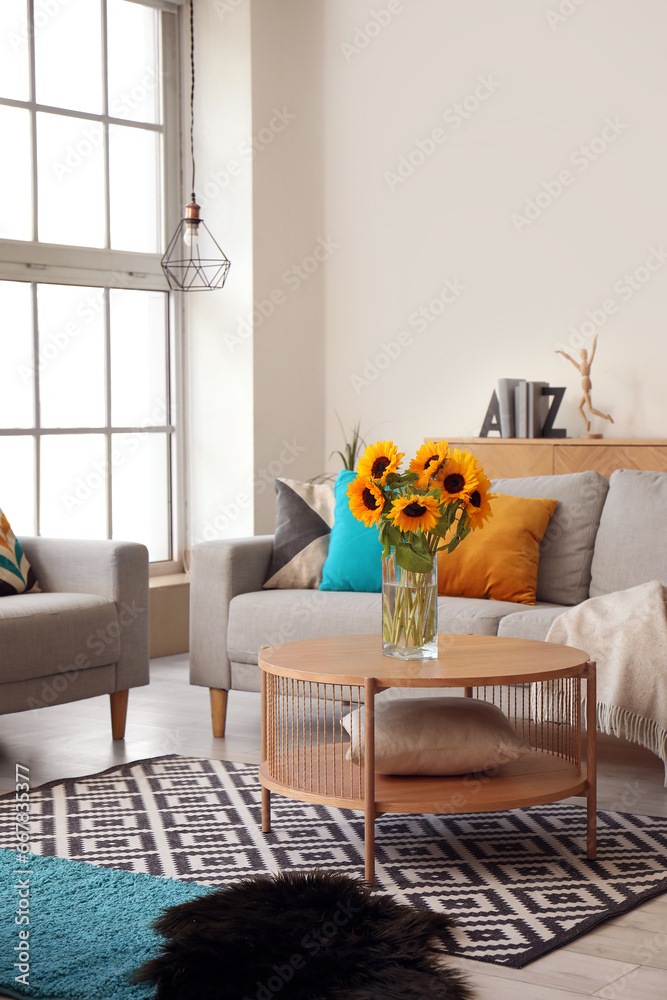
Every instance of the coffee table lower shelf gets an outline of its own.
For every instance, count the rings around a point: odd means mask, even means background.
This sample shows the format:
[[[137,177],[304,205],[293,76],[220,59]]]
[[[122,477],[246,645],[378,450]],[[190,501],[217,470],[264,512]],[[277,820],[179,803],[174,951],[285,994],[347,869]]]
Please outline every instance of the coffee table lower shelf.
[[[595,665],[584,651],[559,644],[494,636],[439,635],[438,659],[407,663],[382,655],[376,635],[327,637],[262,647],[258,659],[261,671],[262,729],[260,779],[262,787],[262,830],[270,831],[270,792],[309,802],[364,812],[365,882],[374,883],[375,820],[381,814],[465,814],[530,807],[582,794],[587,800],[586,854],[594,859],[596,850],[596,702]],[[531,750],[517,761],[461,776],[383,775],[376,773],[376,696],[393,688],[400,699],[400,688],[464,689],[464,697],[495,705]],[[347,759],[351,734],[368,766],[362,767]],[[582,680],[586,685],[585,765],[582,758]]]
[[[369,825],[377,816],[387,813],[418,814],[457,814],[504,810],[548,803],[572,796],[586,795],[588,784],[585,764],[578,766],[567,760],[541,749],[535,749],[518,760],[504,765],[494,773],[475,773],[462,776],[392,776],[376,774],[374,782],[374,801],[368,804],[364,797],[365,778],[363,768],[347,763],[341,768],[349,743],[342,746],[313,746],[312,763],[303,762],[298,774],[291,774],[288,781],[280,781],[270,775],[266,761],[261,764],[259,774],[262,790],[262,830],[270,832],[270,795],[272,791],[298,800],[366,812],[368,839]]]

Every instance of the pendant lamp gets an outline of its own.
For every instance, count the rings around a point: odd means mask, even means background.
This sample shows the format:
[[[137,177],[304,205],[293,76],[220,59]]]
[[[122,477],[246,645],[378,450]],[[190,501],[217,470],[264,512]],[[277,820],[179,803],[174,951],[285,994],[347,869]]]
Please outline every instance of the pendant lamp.
[[[192,173],[192,191],[190,203],[186,205],[185,213],[170,241],[161,263],[170,288],[186,291],[223,288],[230,266],[230,262],[210,232],[200,214],[201,209],[196,201],[195,190],[194,127],[194,94],[195,84],[193,0],[190,0],[191,69],[190,142]]]

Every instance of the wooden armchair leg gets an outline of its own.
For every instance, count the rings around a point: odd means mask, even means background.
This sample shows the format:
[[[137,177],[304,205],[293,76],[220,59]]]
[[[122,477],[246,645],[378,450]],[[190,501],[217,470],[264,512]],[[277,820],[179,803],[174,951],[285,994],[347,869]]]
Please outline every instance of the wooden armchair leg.
[[[110,702],[112,737],[114,739],[123,739],[125,734],[126,721],[129,690],[121,690],[110,694]]]
[[[210,688],[210,700],[213,737],[224,737],[225,733],[228,691],[223,689]]]

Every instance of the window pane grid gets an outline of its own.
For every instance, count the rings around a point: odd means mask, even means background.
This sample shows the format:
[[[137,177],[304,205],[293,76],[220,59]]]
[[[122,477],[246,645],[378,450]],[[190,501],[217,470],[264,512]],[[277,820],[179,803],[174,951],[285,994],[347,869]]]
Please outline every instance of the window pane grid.
[[[28,39],[29,35],[27,15],[28,9],[26,0],[3,0],[0,4],[0,91],[5,91],[11,96],[19,98],[28,96],[29,90]]]
[[[28,451],[18,442],[32,440],[32,491],[23,483],[22,530],[71,537],[133,538],[148,545],[153,562],[173,559],[172,526],[172,454],[176,428],[170,421],[170,345],[168,293],[102,288],[104,364],[98,368],[97,380],[103,399],[104,419],[96,426],[53,426],[54,412],[45,426],[44,397],[49,388],[44,376],[58,362],[77,365],[81,379],[93,378],[86,355],[79,356],[75,348],[78,338],[94,336],[94,328],[65,324],[67,306],[72,314],[82,314],[78,293],[89,293],[83,302],[89,312],[98,297],[92,288],[29,283],[30,297],[17,299],[31,356],[11,365],[21,367],[21,378],[28,379],[34,396],[32,426],[0,428],[0,454],[12,448],[25,465]],[[111,376],[114,369],[114,323],[125,339],[123,360],[131,367],[127,344],[135,341],[134,353],[143,359],[142,369],[161,372],[153,392],[148,381],[127,384],[127,390],[143,397],[134,408],[135,423],[114,422]],[[126,301],[115,319],[111,306],[113,293]],[[23,283],[0,282],[0,295],[10,285],[14,291]],[[43,323],[40,327],[40,298],[49,308],[42,308]],[[129,337],[124,327],[135,323]],[[71,382],[69,395],[76,393]],[[69,342],[63,333],[70,330]],[[25,523],[32,518],[33,528]],[[21,476],[29,475],[24,467]]]
[[[33,110],[41,112],[111,125],[117,125],[140,129],[147,132],[164,133],[164,124],[145,122],[137,119],[116,117],[104,113],[82,112],[72,109],[64,109],[60,107],[32,101],[25,101],[10,98],[0,93],[0,105],[28,110]]]
[[[0,436],[9,437],[16,437],[35,436],[44,437],[61,435],[65,433],[78,435],[93,434],[108,434],[112,433],[135,434],[140,433],[145,434],[174,433],[176,429],[174,424],[158,425],[118,426],[77,427],[55,428],[0,428]]]
[[[174,71],[176,18],[157,12],[158,4],[125,3],[118,0],[69,0],[54,13],[69,7],[47,43],[47,29],[37,38],[35,24],[36,0],[26,0],[27,22],[24,68],[0,78],[0,110],[25,116],[23,147],[27,161],[21,168],[26,188],[20,199],[25,217],[20,232],[6,234],[4,275],[0,261],[0,288],[11,282],[30,288],[31,319],[22,352],[31,345],[31,372],[24,387],[32,414],[23,399],[0,420],[0,449],[13,449],[28,472],[22,494],[23,533],[63,533],[70,537],[130,537],[148,543],[152,561],[172,561],[173,465],[176,453],[176,429],[171,420],[171,310],[159,263],[165,227],[165,175],[175,194],[175,173],[164,161],[166,125],[170,157],[174,151],[172,132],[177,106],[170,75],[163,87],[163,48],[166,44],[169,75]],[[114,414],[114,323],[112,297],[115,292],[139,296],[129,304],[161,294],[162,309],[141,309],[132,317],[138,348],[134,363],[146,368],[146,385],[152,385],[132,412]],[[68,347],[68,361],[51,356],[60,329],[45,307],[39,315],[39,290],[49,288],[103,294],[103,313],[95,335],[91,327],[80,336],[84,348]],[[85,387],[86,371],[78,383],[72,370],[63,381],[53,376],[58,364],[83,368],[93,349],[95,361],[89,378],[101,381],[98,406]],[[83,232],[57,228],[67,213],[57,213],[58,202],[72,212],[93,214],[98,204],[97,236],[82,223]],[[79,44],[87,47],[73,74],[61,52]],[[39,280],[25,281],[13,261],[47,272]],[[40,118],[53,124],[50,150],[40,132]],[[61,165],[77,168],[73,185],[67,190],[68,171],[54,172]],[[53,173],[48,191],[43,179],[45,155]],[[86,178],[99,188],[86,196]],[[57,207],[50,215],[44,213],[49,201]],[[133,170],[123,169],[123,161],[132,161]],[[24,83],[12,85],[23,72]],[[127,226],[129,213],[138,221]]]
[[[111,109],[109,94],[109,43],[107,0],[86,0],[82,9],[89,17],[94,7],[99,7],[99,47],[100,107],[71,107],[43,102],[46,89],[39,76],[41,61],[50,58],[50,50],[35,30],[28,31],[29,100],[25,101],[0,92],[0,107],[28,111],[30,136],[30,177],[23,176],[22,185],[32,184],[32,216],[29,239],[36,242],[158,254],[163,238],[163,121],[151,121],[150,103],[161,111],[156,117],[163,119],[158,21],[160,13],[136,4],[137,16],[153,18],[149,35],[149,50],[139,68],[142,81],[121,94]],[[101,218],[76,222],[81,201],[76,197],[82,180],[86,181],[82,198],[90,207],[101,201]],[[76,13],[74,0],[71,7],[59,7],[50,26],[58,36],[69,37],[63,30]],[[118,129],[115,177],[111,152],[110,130]],[[28,239],[28,233],[17,219],[22,231],[0,233],[0,237]],[[65,119],[60,127],[43,132],[54,115]],[[46,70],[58,88],[58,75],[54,64]],[[29,23],[34,26],[34,0],[29,1]],[[66,136],[59,152],[57,135],[64,130]],[[155,144],[142,142],[141,136],[155,135]],[[132,169],[123,170],[129,148]],[[135,183],[140,189],[137,198],[130,197]],[[27,188],[16,201],[23,204]],[[89,46],[79,44],[80,51],[88,51]],[[85,97],[68,103],[86,103]],[[156,192],[155,198],[146,197],[146,192]],[[51,206],[50,214],[45,216],[45,206]],[[101,199],[95,188],[101,185]],[[85,90],[85,81],[76,89]],[[142,117],[131,112],[146,112]],[[116,65],[121,61],[115,52]]]
[[[29,107],[31,128],[31,150],[32,166],[31,177],[32,199],[32,242],[38,242],[38,207],[37,179],[38,171],[37,148],[36,115],[34,108],[36,104],[35,33],[34,0],[28,0],[29,65],[30,99]],[[36,512],[38,511],[38,505],[36,500]],[[38,513],[36,513],[37,523],[38,523]]]
[[[103,129],[104,187],[104,227],[105,247],[109,248],[111,244],[110,203],[111,194],[110,185],[109,125],[105,124]],[[108,65],[108,43],[107,20],[106,0],[101,0],[102,4],[101,45],[103,114],[107,117],[109,109]],[[108,519],[110,519],[111,503],[111,491],[108,489],[107,502]],[[108,340],[108,314],[107,316],[107,342]],[[108,312],[108,293],[107,295],[107,314]],[[109,419],[107,414],[107,424]]]

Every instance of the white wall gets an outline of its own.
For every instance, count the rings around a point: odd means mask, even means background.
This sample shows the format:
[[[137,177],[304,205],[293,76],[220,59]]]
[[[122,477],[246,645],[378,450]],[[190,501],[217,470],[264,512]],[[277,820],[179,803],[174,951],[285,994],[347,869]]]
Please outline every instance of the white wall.
[[[307,478],[323,471],[324,435],[324,326],[323,241],[322,138],[321,5],[295,0],[215,0],[195,0],[196,68],[195,150],[197,166],[197,194],[207,224],[233,263],[223,291],[186,295],[189,349],[190,443],[190,541],[273,531],[275,515],[274,477]]]
[[[593,371],[593,405],[614,415],[614,425],[598,420],[591,429],[612,437],[667,437],[666,369],[667,253],[651,258],[656,271],[638,270],[636,291],[622,277],[641,268],[653,247],[667,246],[667,201],[664,195],[667,141],[663,124],[667,74],[664,56],[667,10],[663,0],[481,0],[466,4],[445,0],[331,0],[325,4],[325,227],[335,227],[341,245],[326,272],[326,389],[327,453],[341,442],[334,409],[351,428],[360,417],[367,441],[391,436],[410,454],[426,435],[477,435],[498,377],[537,379],[568,387],[558,423],[576,437],[585,429],[577,413],[579,375],[553,351],[558,345],[590,346],[574,333],[594,310],[602,324]],[[565,169],[571,182],[528,225],[512,219],[539,193]],[[466,288],[437,318],[428,306],[448,279]],[[588,162],[576,151],[602,134],[608,119],[621,122],[617,136],[611,128]],[[466,121],[457,114],[455,104],[467,101]],[[429,309],[428,323],[414,312]],[[437,127],[439,143],[427,141]],[[417,147],[426,139],[426,157]]]
[[[232,263],[224,289],[184,294],[186,333],[186,371],[188,406],[189,509],[188,513],[189,543],[193,544],[204,539],[247,535],[253,533],[252,479],[253,471],[253,378],[251,341],[237,337],[238,320],[252,312],[252,162],[246,144],[252,128],[250,34],[250,11],[248,2],[234,5],[227,14],[221,6],[195,0],[196,87],[195,92],[195,124],[196,192],[204,221]],[[183,16],[184,121],[189,122],[189,12],[184,9]],[[189,147],[184,159],[183,192],[190,193]]]
[[[367,441],[391,436],[409,455],[426,435],[476,436],[498,377],[520,377],[568,387],[558,423],[575,437],[584,430],[577,412],[579,376],[554,350],[591,344],[576,332],[594,313],[601,333],[593,370],[593,404],[614,415],[614,426],[598,420],[591,429],[612,437],[666,437],[667,255],[651,253],[667,242],[667,134],[663,128],[666,73],[667,4],[662,0],[220,0],[198,1],[198,194],[219,187],[203,215],[233,262],[225,291],[190,297],[191,527],[195,538],[273,529],[273,475],[307,478],[339,463],[326,457],[343,444],[335,412],[349,430],[360,420]],[[532,221],[521,223],[528,201],[540,196]],[[222,187],[227,167],[235,159],[240,168]],[[293,116],[281,130],[274,108]],[[310,258],[304,281],[294,271]],[[251,160],[246,141],[253,136],[257,147]]]
[[[324,284],[331,254],[323,224],[322,64],[321,47],[322,4],[295,0],[252,0],[252,26],[253,133],[259,146],[253,162],[254,346],[255,532],[272,532],[275,519],[274,476],[305,479],[323,472],[324,424]]]

